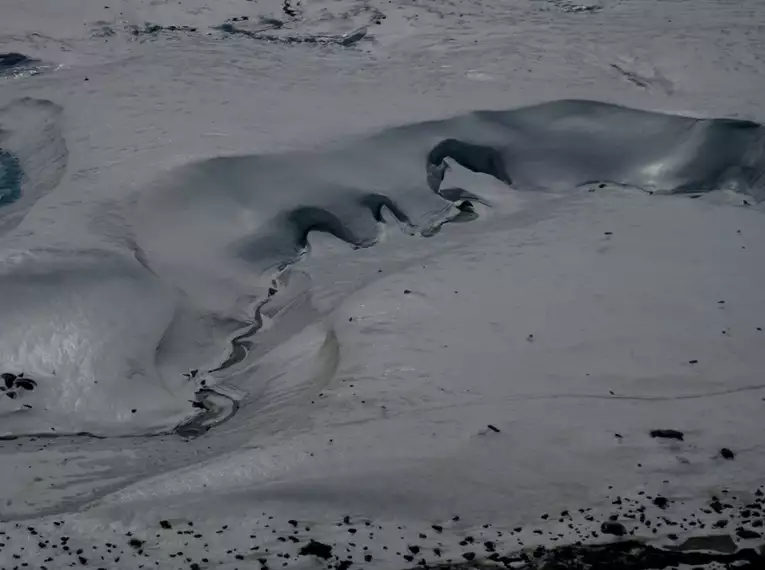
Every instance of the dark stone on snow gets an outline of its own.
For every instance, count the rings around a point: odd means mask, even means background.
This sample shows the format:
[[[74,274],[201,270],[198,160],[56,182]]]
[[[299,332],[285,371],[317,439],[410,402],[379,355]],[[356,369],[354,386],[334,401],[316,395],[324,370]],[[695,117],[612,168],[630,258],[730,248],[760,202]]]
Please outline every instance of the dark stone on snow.
[[[302,547],[298,554],[305,556],[315,556],[326,560],[332,557],[332,547],[328,545],[311,539],[308,544]]]
[[[723,448],[720,450],[720,454],[724,459],[729,460],[731,460],[735,458],[735,453],[731,450],[728,448]]]
[[[685,440],[684,439],[684,433],[680,431],[671,429],[657,429],[650,432],[651,438],[658,438],[673,439],[681,441]]]
[[[621,523],[609,521],[602,523],[601,528],[601,533],[617,536],[624,536],[627,532],[626,528]]]
[[[658,496],[653,500],[653,504],[658,507],[662,509],[666,509],[667,508],[669,504],[669,500],[664,497],[660,496]]]

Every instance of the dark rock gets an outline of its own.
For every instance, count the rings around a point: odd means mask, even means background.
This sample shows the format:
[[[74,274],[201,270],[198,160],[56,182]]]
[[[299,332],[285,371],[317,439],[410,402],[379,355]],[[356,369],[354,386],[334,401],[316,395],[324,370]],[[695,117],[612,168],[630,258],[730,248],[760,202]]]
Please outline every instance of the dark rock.
[[[467,552],[462,554],[462,557],[466,559],[467,561],[471,561],[475,559],[475,553],[471,552]]]
[[[143,546],[144,542],[136,538],[131,538],[128,543],[132,548],[137,549],[141,548]]]
[[[723,448],[720,450],[720,454],[724,459],[729,460],[731,460],[735,458],[735,453],[731,450],[728,448]]]
[[[500,429],[499,429],[493,425],[489,424],[487,427],[491,430],[497,433],[500,433]]]
[[[433,530],[439,533],[443,532],[443,527],[439,525],[433,525],[430,527],[434,529]]]
[[[669,504],[669,500],[664,497],[660,496],[658,496],[652,501],[654,505],[662,509],[666,509],[667,508]]]
[[[674,440],[684,441],[684,433],[680,431],[671,429],[658,429],[650,431],[651,438],[655,438],[676,439]]]
[[[626,528],[621,523],[610,521],[601,524],[601,528],[600,529],[603,534],[607,534],[617,536],[624,536],[627,532]]]
[[[332,547],[328,545],[311,539],[308,544],[302,547],[298,554],[305,556],[315,556],[326,560],[332,557]]]

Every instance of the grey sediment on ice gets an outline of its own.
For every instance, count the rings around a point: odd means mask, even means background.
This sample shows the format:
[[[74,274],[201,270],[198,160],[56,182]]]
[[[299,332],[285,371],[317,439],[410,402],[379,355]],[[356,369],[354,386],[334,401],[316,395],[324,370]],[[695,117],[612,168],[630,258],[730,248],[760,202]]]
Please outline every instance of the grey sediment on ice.
[[[304,33],[289,33],[276,34],[272,32],[283,28],[279,21],[270,20],[258,28],[250,29],[238,26],[231,22],[227,22],[217,27],[217,30],[226,34],[244,36],[256,40],[282,43],[287,44],[303,44],[336,45],[347,47],[352,46],[367,37],[367,27],[363,26],[344,34],[323,35]]]

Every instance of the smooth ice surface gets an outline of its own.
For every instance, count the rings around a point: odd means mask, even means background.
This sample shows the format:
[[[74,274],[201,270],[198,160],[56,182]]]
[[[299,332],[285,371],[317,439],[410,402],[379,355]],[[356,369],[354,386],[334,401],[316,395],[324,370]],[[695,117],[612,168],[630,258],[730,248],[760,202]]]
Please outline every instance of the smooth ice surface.
[[[603,540],[599,525],[615,512],[617,497],[665,496],[673,503],[666,512],[648,502],[653,519],[693,517],[726,487],[744,507],[762,480],[763,296],[765,141],[761,95],[765,86],[765,11],[759,2],[666,1],[360,2],[204,1],[8,2],[0,8],[0,370],[0,528],[1,564],[65,567],[82,547],[88,565],[234,568],[314,564],[295,553],[312,537],[351,550],[357,565],[372,548],[372,565],[388,568],[449,557],[462,560],[464,536],[481,535],[500,551],[535,545]],[[710,533],[685,523],[651,528],[622,518],[634,535],[663,544]],[[69,536],[78,546],[51,554],[27,528],[47,537]],[[734,528],[758,529],[743,515],[726,529],[742,547],[758,544]],[[654,429],[681,430],[684,441],[651,438]],[[565,522],[539,516],[565,510],[575,515]],[[145,551],[129,546],[127,532],[147,542]],[[375,537],[347,532],[345,517]],[[700,516],[709,527],[721,516],[714,510]],[[191,522],[198,538],[175,534]]]

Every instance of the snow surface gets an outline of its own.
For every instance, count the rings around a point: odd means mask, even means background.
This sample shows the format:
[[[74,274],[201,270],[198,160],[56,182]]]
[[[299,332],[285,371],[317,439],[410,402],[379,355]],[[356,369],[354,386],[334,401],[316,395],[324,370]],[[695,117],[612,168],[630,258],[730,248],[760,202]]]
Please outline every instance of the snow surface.
[[[0,8],[0,52],[24,53],[30,61],[0,72],[0,146],[23,170],[21,194],[0,208],[0,372],[17,376],[0,397],[0,565],[63,568],[71,562],[97,567],[260,568],[262,564],[313,567],[319,562],[295,554],[310,538],[333,544],[341,559],[349,548],[357,565],[393,568],[463,556],[466,535],[492,541],[501,552],[542,545],[604,541],[599,527],[623,502],[661,495],[672,502],[666,512],[648,502],[649,516],[702,522],[650,527],[620,517],[633,536],[667,544],[709,533],[719,514],[706,506],[724,493],[735,506],[751,504],[762,481],[765,337],[762,200],[765,190],[765,141],[761,95],[765,86],[765,8],[758,2],[624,0],[410,1],[41,1],[6,0]],[[452,137],[481,150],[428,166],[428,151]],[[466,169],[472,163],[506,171],[512,183]],[[753,517],[731,518],[730,532],[741,546],[760,545],[731,531]],[[650,437],[654,429],[680,429],[684,441]],[[70,551],[40,544],[70,536]],[[720,448],[734,449],[735,460],[721,458]],[[130,547],[128,532],[146,545]]]

